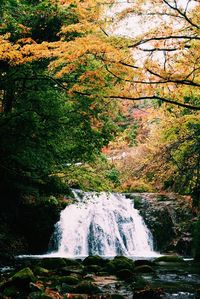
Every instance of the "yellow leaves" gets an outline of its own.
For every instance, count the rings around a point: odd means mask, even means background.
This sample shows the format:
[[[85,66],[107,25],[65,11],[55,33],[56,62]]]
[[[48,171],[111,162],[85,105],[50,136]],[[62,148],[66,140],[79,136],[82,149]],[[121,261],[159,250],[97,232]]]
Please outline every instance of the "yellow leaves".
[[[31,28],[23,25],[24,24],[18,24],[18,26],[20,29],[22,34],[26,34],[30,32]]]
[[[85,21],[81,22],[83,23],[72,24],[66,27],[63,27],[62,30],[62,34],[77,32],[75,33],[81,33],[85,35],[85,34],[94,32],[95,31],[98,29],[99,31],[99,28],[95,25],[89,22]]]

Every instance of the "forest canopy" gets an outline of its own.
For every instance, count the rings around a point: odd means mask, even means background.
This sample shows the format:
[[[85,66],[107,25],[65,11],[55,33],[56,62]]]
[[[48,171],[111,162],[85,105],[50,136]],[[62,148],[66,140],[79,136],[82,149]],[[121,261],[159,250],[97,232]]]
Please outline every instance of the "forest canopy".
[[[117,6],[122,4],[112,1],[89,0],[85,1],[73,0],[40,0],[36,1],[26,0],[1,1],[0,52],[0,140],[1,144],[0,155],[0,187],[2,191],[9,190],[10,183],[14,181],[18,191],[24,190],[24,186],[41,184],[51,175],[62,171],[67,165],[92,161],[116,135],[120,126],[119,116],[123,114],[124,100],[130,100],[133,108],[146,104],[166,112],[164,121],[166,125],[160,149],[164,149],[163,162],[170,169],[178,168],[168,175],[179,178],[182,172],[192,172],[190,186],[183,192],[191,192],[199,188],[199,126],[198,119],[200,107],[199,94],[200,83],[199,50],[200,37],[198,21],[200,12],[200,7],[197,1],[157,0],[127,2],[127,7],[117,12]],[[150,29],[132,35],[124,33],[115,35],[115,27],[122,25],[125,18],[139,18],[145,24],[154,24]],[[178,123],[169,127],[170,122],[173,118],[172,113],[179,119]],[[183,187],[188,178],[187,174],[181,183]],[[171,160],[176,160],[176,166],[171,167]],[[113,10],[114,14],[109,18],[109,10]],[[192,136],[194,141],[187,142]],[[165,161],[164,157],[171,157]]]

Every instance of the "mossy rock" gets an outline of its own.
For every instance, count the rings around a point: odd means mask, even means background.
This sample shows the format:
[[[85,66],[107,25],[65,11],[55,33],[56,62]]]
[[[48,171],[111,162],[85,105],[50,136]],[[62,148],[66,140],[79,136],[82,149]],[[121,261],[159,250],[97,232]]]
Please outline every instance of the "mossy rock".
[[[62,282],[67,284],[68,285],[76,285],[80,283],[80,281],[77,277],[71,276],[63,276],[65,277],[60,277],[59,282]]]
[[[90,256],[86,257],[83,261],[83,265],[86,266],[93,265],[104,266],[107,262],[106,260],[101,257],[97,255],[95,256]]]
[[[126,257],[122,256],[116,256],[113,260],[109,261],[107,265],[107,271],[110,273],[115,273],[123,269],[127,269],[131,271],[133,271],[134,267],[134,262]]]
[[[135,277],[134,289],[139,290],[143,289],[149,284],[147,280],[145,280],[142,276],[138,275]]]
[[[75,274],[81,276],[83,273],[83,267],[81,264],[80,267],[76,268],[78,267],[70,267],[66,266],[60,269],[59,270],[60,273],[64,276],[68,276],[72,274]]]
[[[121,270],[120,270],[116,272],[116,276],[120,279],[124,280],[125,281],[130,281],[132,280],[134,276],[133,277],[133,272],[128,269],[123,269]]]
[[[89,265],[84,268],[84,273],[95,273],[95,274],[102,271],[102,267],[97,265]]]
[[[167,256],[162,256],[157,258],[155,261],[156,262],[169,262],[174,263],[179,262],[177,263],[184,262],[184,259],[182,257],[175,255],[165,255]]]
[[[48,270],[58,269],[66,266],[66,264],[65,259],[61,258],[46,258],[41,261],[40,262],[38,266],[42,267],[43,268],[50,269]]]
[[[11,282],[18,287],[22,288],[23,289],[29,289],[29,286],[30,282],[35,282],[36,280],[36,279],[32,271],[29,267],[27,267],[22,269],[13,275],[11,279]]]
[[[67,258],[63,259],[65,263],[65,266],[74,267],[81,267],[82,265],[80,264],[82,263],[76,260],[70,259],[65,259]]]
[[[135,272],[138,273],[155,273],[155,271],[151,266],[147,265],[143,265],[135,267]]]
[[[74,292],[74,293],[83,294],[94,294],[101,293],[101,290],[95,285],[90,282],[87,282],[85,281],[79,284],[79,285],[75,287]]]
[[[135,267],[140,266],[147,265],[153,267],[155,264],[155,262],[150,260],[146,260],[142,259],[144,260],[138,260],[134,261]]]
[[[38,266],[36,266],[33,271],[35,275],[42,276],[47,276],[49,274],[49,270],[46,269],[42,267]]]
[[[11,286],[6,288],[5,288],[3,292],[3,296],[5,296],[2,298],[16,298],[17,294],[18,296],[19,291],[15,286]]]

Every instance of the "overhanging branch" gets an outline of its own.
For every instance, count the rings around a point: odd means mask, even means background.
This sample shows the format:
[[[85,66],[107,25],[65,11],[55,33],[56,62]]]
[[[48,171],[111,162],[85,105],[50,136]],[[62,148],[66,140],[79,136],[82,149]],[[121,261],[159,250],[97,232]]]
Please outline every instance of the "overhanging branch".
[[[144,100],[159,100],[163,102],[164,102],[178,106],[183,107],[189,109],[196,110],[200,110],[200,107],[187,104],[186,104],[172,100],[165,98],[154,95],[155,96],[149,96],[133,97],[116,95],[110,96],[104,96],[104,98],[114,99],[127,100],[135,101]],[[92,94],[85,93],[83,92],[75,91],[73,92],[84,96],[91,96]]]

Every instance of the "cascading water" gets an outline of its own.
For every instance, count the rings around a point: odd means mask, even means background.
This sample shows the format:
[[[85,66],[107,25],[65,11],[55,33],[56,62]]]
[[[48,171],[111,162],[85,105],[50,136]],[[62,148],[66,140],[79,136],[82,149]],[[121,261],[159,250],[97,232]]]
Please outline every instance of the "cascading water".
[[[118,255],[133,256],[155,256],[156,254],[153,250],[153,240],[150,232],[145,225],[142,218],[137,210],[134,208],[133,201],[120,194],[107,193],[103,192],[102,193],[88,192],[85,193],[75,192],[77,203],[67,206],[61,213],[60,221],[55,225],[55,231],[53,236],[56,249],[53,254],[57,256],[74,257],[81,257],[91,255],[97,255],[110,257]]]

